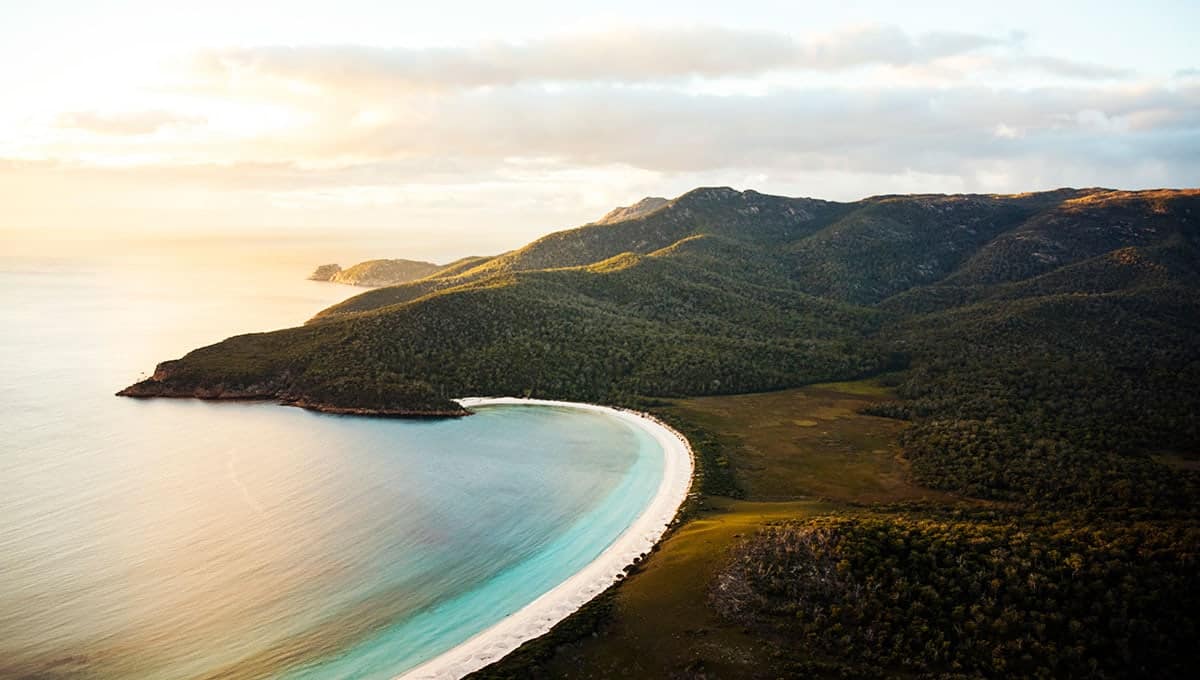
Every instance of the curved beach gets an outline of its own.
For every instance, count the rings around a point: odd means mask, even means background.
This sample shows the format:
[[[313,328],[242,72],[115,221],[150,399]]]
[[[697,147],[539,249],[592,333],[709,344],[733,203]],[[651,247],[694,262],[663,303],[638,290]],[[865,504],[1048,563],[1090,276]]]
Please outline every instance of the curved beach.
[[[440,680],[457,679],[499,660],[525,642],[540,636],[613,584],[623,575],[624,569],[643,553],[648,553],[666,531],[689,492],[693,469],[692,449],[682,435],[651,416],[637,412],[585,403],[503,397],[499,398],[467,398],[456,400],[466,408],[500,404],[557,406],[605,413],[640,428],[651,436],[662,448],[664,457],[663,478],[652,500],[632,524],[591,563],[529,604],[459,645],[400,675],[401,680]]]

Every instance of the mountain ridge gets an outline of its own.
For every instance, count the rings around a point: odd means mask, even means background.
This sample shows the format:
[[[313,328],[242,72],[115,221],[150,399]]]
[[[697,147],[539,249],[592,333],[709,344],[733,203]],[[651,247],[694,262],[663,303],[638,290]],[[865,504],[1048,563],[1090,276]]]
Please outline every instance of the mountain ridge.
[[[1125,199],[1163,199],[1164,191],[1126,192],[1063,189],[1035,194],[879,196],[848,204],[770,196],[751,191],[739,192],[727,187],[704,187],[686,193],[650,212],[613,223],[593,223],[541,237],[522,248],[491,258],[464,258],[413,281],[369,291],[322,311],[312,321],[323,322],[377,311],[475,287],[495,288],[522,272],[591,267],[621,255],[634,254],[654,260],[675,257],[711,268],[733,264],[741,268],[734,277],[742,284],[748,280],[815,297],[868,306],[891,300],[915,286],[931,289],[936,284],[957,282],[954,264],[980,268],[978,256],[1004,235],[1017,232],[1049,203],[1055,205],[1095,195]],[[863,260],[898,243],[919,246],[910,254],[889,252],[883,276],[848,273],[852,268],[865,269]],[[1134,247],[1147,239],[1117,235],[1107,243],[1113,248]],[[1195,202],[1196,190],[1182,190],[1167,193],[1181,200]],[[940,246],[926,247],[931,239],[941,240]],[[895,305],[883,304],[882,309],[896,311]],[[782,246],[783,255],[767,252]],[[816,253],[826,257],[814,266]],[[700,251],[720,249],[719,255]],[[1162,220],[1161,211],[1150,216]],[[831,269],[833,261],[845,263]]]

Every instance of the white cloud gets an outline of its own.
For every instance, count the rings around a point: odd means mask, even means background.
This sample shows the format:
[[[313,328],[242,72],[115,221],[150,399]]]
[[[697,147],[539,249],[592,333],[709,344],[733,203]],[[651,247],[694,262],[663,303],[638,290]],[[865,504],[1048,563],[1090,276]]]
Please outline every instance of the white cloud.
[[[718,174],[785,176],[794,171],[937,176],[969,175],[988,163],[1028,163],[1049,171],[1069,158],[1074,167],[1086,164],[1118,186],[1129,164],[1158,159],[1177,177],[1194,177],[1200,161],[1200,89],[1114,87],[1024,90],[913,88],[879,91],[795,89],[758,96],[721,96],[607,86],[586,86],[551,92],[530,86],[441,94],[401,116],[347,105],[313,115],[314,124],[282,135],[201,145],[212,158],[204,162],[155,163],[144,172],[157,180],[209,185],[230,189],[299,190],[412,184],[453,185],[495,180],[535,182],[597,167],[620,167],[667,176]],[[1073,183],[1065,171],[1059,184]]]
[[[483,220],[544,230],[586,221],[647,194],[675,195],[697,185],[727,184],[773,192],[843,199],[900,191],[1017,191],[1066,185],[1136,186],[1191,183],[1200,175],[1200,83],[1185,75],[1140,82],[1117,70],[1032,54],[1021,35],[985,36],[963,33],[909,33],[887,26],[863,26],[803,39],[779,32],[700,28],[671,31],[638,29],[449,48],[269,47],[205,53],[202,70],[180,73],[169,88],[147,88],[134,111],[116,112],[81,104],[36,130],[31,115],[0,144],[0,156],[47,161],[0,163],[0,192],[17,197],[7,212],[33,224],[68,217],[67,195],[81,212],[129,222],[232,221],[243,219],[325,225],[458,224],[464,229]]]
[[[274,79],[296,89],[302,82],[311,87],[362,91],[429,90],[506,86],[538,82],[603,82],[642,83],[678,79],[749,78],[775,72],[838,72],[869,66],[914,67],[996,48],[1001,53],[988,57],[989,67],[1043,71],[1057,76],[1086,79],[1122,76],[1117,69],[1056,58],[1023,55],[1018,39],[965,33],[936,32],[912,35],[894,26],[866,25],[801,39],[783,32],[705,27],[666,29],[625,29],[548,38],[520,43],[493,43],[464,47],[428,48],[387,48],[356,46],[266,46],[207,52],[198,58],[199,69],[210,76],[230,83],[256,77]]]

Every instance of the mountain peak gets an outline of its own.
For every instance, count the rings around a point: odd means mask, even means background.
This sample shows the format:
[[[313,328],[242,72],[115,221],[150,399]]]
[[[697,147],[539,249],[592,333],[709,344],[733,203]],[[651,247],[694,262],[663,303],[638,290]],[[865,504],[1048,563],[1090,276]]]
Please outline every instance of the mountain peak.
[[[700,187],[687,192],[675,199],[674,203],[685,202],[716,201],[742,196],[742,192],[727,186],[721,187]]]

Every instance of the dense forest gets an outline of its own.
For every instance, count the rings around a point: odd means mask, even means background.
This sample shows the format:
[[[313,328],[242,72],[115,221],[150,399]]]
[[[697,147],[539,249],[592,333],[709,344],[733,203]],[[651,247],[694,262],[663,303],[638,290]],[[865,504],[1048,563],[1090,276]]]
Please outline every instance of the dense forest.
[[[422,279],[366,292],[322,312],[303,327],[231,338],[160,365],[153,378],[125,389],[126,395],[255,398],[385,412],[456,412],[455,396],[509,394],[632,405],[645,398],[755,392],[886,373],[898,399],[871,404],[868,413],[909,421],[899,442],[914,481],[992,508],[950,515],[901,509],[777,526],[747,541],[713,585],[714,607],[789,645],[861,661],[860,674],[895,672],[970,677],[1189,677],[1194,672],[1200,515],[1200,190],[1125,192],[1081,189],[1008,196],[882,196],[851,203],[785,198],[728,189],[699,189],[669,202],[653,201],[496,257],[465,260]],[[736,493],[732,479],[715,474],[705,482]]]
[[[741,545],[711,586],[713,606],[747,625],[848,661],[859,675],[879,675],[889,668],[932,677],[1034,677],[1043,678],[1132,677],[1179,678],[1194,677],[1196,613],[1200,608],[1200,575],[1196,564],[1200,527],[1194,522],[1109,524],[1093,527],[1051,518],[978,513],[939,517],[911,516],[905,513],[818,519],[772,526]]]

